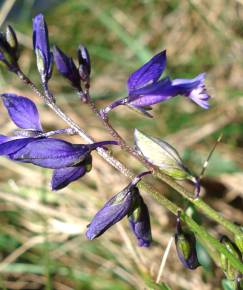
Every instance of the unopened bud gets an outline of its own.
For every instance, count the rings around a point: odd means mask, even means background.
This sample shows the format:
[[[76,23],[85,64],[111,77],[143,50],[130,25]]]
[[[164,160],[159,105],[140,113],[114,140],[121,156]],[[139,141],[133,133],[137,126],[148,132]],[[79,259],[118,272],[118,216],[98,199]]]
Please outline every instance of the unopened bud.
[[[191,270],[195,269],[199,266],[200,266],[197,256],[196,247],[196,240],[195,235],[191,232],[187,232],[182,229],[181,224],[180,217],[180,213],[178,213],[176,229],[175,240],[176,248],[178,256],[183,265],[187,268]]]
[[[10,47],[16,52],[17,52],[18,47],[18,43],[15,31],[14,30],[9,24],[6,29],[6,40]]]
[[[86,81],[88,81],[90,76],[91,70],[91,65],[90,58],[87,48],[82,45],[80,45],[78,49],[78,53],[79,69],[79,73],[81,80]]]

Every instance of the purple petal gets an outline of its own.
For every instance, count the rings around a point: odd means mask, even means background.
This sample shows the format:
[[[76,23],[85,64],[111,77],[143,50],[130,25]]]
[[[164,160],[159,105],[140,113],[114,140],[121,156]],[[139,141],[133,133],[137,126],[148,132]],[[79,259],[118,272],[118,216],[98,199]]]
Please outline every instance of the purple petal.
[[[35,138],[22,138],[16,139],[8,138],[8,141],[0,144],[0,155],[8,155],[16,153],[19,149],[20,150],[28,144],[36,140]],[[10,157],[12,156],[8,156],[12,159],[15,159]]]
[[[37,165],[43,167],[57,169],[72,166],[84,160],[87,155],[90,151],[89,145],[81,144],[72,144],[63,140],[52,138],[42,138],[34,141],[11,156],[14,159],[20,161]]]
[[[13,122],[19,127],[23,129],[31,129],[33,130],[42,131],[42,129],[39,117],[38,111],[35,104],[29,99],[25,97],[21,96],[18,96],[14,94],[2,94],[1,96],[3,100],[4,105],[8,111],[8,113]]]
[[[141,196],[139,196],[138,199],[138,207],[134,209],[133,213],[129,216],[129,222],[132,230],[138,241],[138,245],[141,247],[149,247],[151,243],[152,239],[149,212],[147,206],[144,202]]]
[[[65,187],[72,182],[75,181],[85,175],[85,173],[89,172],[91,170],[92,166],[92,159],[91,155],[88,155],[85,160],[78,165],[72,167],[68,167],[57,169],[54,170],[52,177],[51,186],[52,186],[52,190],[57,190],[61,189]]]
[[[35,52],[38,50],[40,51],[43,58],[44,64],[44,74],[46,78],[46,80],[50,78],[51,74],[51,69],[53,61],[53,58],[51,53],[50,50],[47,26],[43,15],[42,14],[38,14],[33,20],[33,44]]]
[[[140,88],[144,86],[150,82],[156,82],[160,77],[164,70],[166,66],[166,51],[164,50],[156,55],[152,58],[145,64],[136,71],[130,75],[130,76],[127,83],[128,87],[128,91],[130,92],[136,89]]]
[[[97,237],[104,233],[106,230],[126,216],[132,209],[135,197],[138,193],[136,188],[131,188],[130,183],[125,189],[114,196],[99,210],[91,222],[86,233],[87,239],[92,240]]]
[[[9,137],[4,135],[0,135],[0,144],[7,142],[10,138]]]
[[[176,95],[176,89],[175,89],[171,86],[171,82],[169,78],[165,78],[156,83],[151,84],[143,88],[135,90],[128,95],[128,103],[136,107],[141,107],[150,106],[157,103],[167,100]]]
[[[54,47],[54,48],[53,52],[56,65],[57,68],[60,74],[61,74],[71,82],[73,86],[79,89],[80,89],[80,78],[78,70],[74,63],[72,58],[63,53],[58,47]]]
[[[203,74],[200,74],[196,77],[192,79],[176,79],[172,81],[172,86],[177,90],[177,94],[184,95],[188,97],[193,101],[203,108],[208,110],[209,106],[208,101],[210,98],[205,87],[205,79],[206,73],[201,73]]]
[[[84,165],[79,165],[81,166],[68,167],[57,169],[54,170],[52,177],[51,184],[52,190],[59,190],[67,186],[67,185],[83,176],[86,172],[86,169]]]

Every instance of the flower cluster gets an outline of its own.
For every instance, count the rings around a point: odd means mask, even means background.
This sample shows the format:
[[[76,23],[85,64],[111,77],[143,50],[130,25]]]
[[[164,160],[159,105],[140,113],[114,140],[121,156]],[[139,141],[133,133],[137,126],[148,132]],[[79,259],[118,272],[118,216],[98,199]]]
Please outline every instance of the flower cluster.
[[[52,190],[57,190],[63,188],[72,182],[83,176],[87,172],[91,170],[92,162],[91,151],[98,147],[110,144],[116,144],[116,141],[106,141],[89,144],[73,144],[63,140],[49,137],[52,135],[68,132],[68,130],[62,130],[50,132],[44,132],[41,125],[37,108],[31,100],[25,97],[12,94],[2,94],[1,98],[5,107],[6,108],[11,119],[19,129],[15,131],[15,136],[10,136],[0,135],[0,155],[5,156],[15,161],[30,163],[46,168],[54,169],[51,184]]]

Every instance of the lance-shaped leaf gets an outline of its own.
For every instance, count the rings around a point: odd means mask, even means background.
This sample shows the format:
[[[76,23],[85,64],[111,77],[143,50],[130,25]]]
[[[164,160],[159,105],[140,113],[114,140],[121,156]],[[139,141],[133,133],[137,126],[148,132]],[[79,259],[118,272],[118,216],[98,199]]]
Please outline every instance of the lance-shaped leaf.
[[[53,60],[53,56],[50,50],[48,34],[48,30],[43,14],[39,14],[34,18],[33,23],[33,44],[37,59],[37,65],[39,72],[41,76],[42,82],[47,82],[49,78],[50,79],[52,72]]]
[[[232,265],[228,259],[225,255],[221,253],[220,256],[220,260],[221,266],[226,276],[229,280],[235,280],[237,276],[238,273]],[[233,255],[233,256],[241,261],[242,261],[242,259],[240,251],[234,243],[226,236],[222,236],[220,240],[221,243],[226,247],[227,251]]]
[[[243,226],[241,226],[240,229],[242,233],[240,234],[235,235],[235,243],[242,254],[243,256]]]
[[[58,47],[54,47],[53,53],[55,62],[57,69],[59,72],[61,74],[67,79],[71,82],[72,86],[78,89],[79,91],[80,87],[80,78],[78,70],[76,66],[73,61],[73,59],[62,52]]]
[[[141,195],[139,194],[136,199],[134,209],[130,215],[128,217],[131,228],[138,241],[138,245],[142,247],[149,247],[151,243],[152,239],[151,230],[150,220],[148,208],[146,204],[145,204]]]
[[[14,94],[2,94],[1,97],[10,117],[15,124],[20,128],[25,129],[30,129],[42,132],[42,129],[39,117],[38,111],[35,104],[29,99],[25,97],[21,96],[18,96]]]
[[[87,156],[90,152],[98,147],[103,146],[110,144],[117,144],[113,141],[107,141],[99,142],[91,144],[74,144],[67,142],[63,140],[52,138],[42,138],[44,139],[39,139],[32,142],[14,154],[10,156],[13,160],[16,160],[27,163],[31,163],[43,167],[57,169],[65,167],[73,166],[83,161]]]
[[[117,194],[112,197],[96,214],[89,225],[87,230],[86,235],[89,240],[92,240],[98,237],[106,231],[106,230],[126,216],[130,214],[134,207],[134,202],[137,197],[138,193],[138,189],[130,184],[127,187]]]
[[[183,265],[187,268],[191,270],[193,270],[200,266],[197,256],[196,247],[196,240],[195,235],[191,232],[187,232],[183,230],[181,226],[180,218],[178,215],[177,221],[175,239],[176,248],[178,256]]]
[[[157,81],[160,77],[164,70],[166,66],[166,51],[164,50],[153,57],[146,63],[136,71],[130,75],[130,76],[127,83],[129,93],[134,90],[142,87],[151,82],[153,83]]]
[[[73,182],[85,175],[85,174],[91,170],[92,166],[92,158],[90,154],[85,158],[85,160],[74,166],[70,167],[66,167],[58,169],[55,169],[52,176],[51,184],[52,190],[59,190],[65,187],[72,182]]]

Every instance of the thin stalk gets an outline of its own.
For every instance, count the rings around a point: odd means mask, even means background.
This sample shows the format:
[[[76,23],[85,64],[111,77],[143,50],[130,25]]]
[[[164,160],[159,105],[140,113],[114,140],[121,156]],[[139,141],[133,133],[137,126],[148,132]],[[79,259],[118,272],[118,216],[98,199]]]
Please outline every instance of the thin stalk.
[[[229,260],[234,267],[239,271],[243,271],[243,264],[227,251],[225,247],[216,239],[212,236],[201,226],[200,226],[188,216],[181,214],[181,220],[185,222],[198,236],[211,242],[211,243],[218,251],[223,253]],[[96,141],[81,128],[69,117],[53,102],[48,102],[47,100],[46,105],[51,109],[73,129],[75,130],[80,137],[89,143],[93,143]],[[171,212],[176,215],[177,215],[178,210],[182,210],[178,206],[173,203],[150,185],[143,181],[139,181],[138,187],[145,191],[154,197],[158,202],[160,204],[167,208]],[[130,179],[134,179],[136,176],[134,173],[118,160],[113,157],[110,152],[102,148],[98,148],[96,149],[100,156],[104,158],[107,162],[119,171],[124,175]],[[39,96],[44,100],[46,100],[46,97],[42,95],[42,94],[26,75],[19,69],[16,73],[23,82],[29,86]],[[209,206],[209,217],[212,210]],[[178,186],[178,183],[173,182]]]

